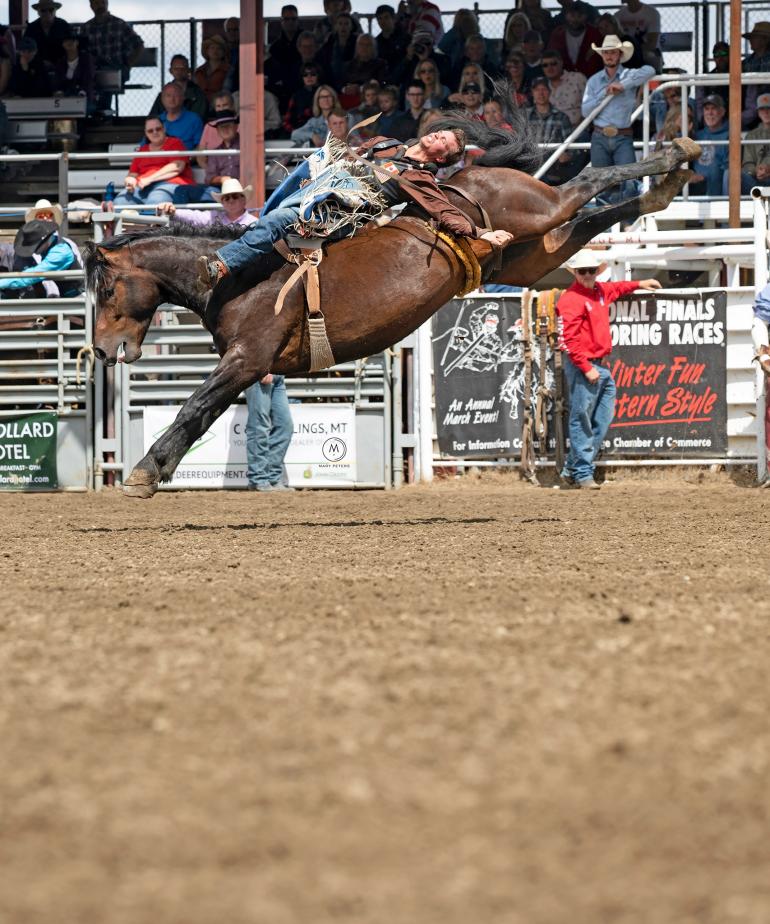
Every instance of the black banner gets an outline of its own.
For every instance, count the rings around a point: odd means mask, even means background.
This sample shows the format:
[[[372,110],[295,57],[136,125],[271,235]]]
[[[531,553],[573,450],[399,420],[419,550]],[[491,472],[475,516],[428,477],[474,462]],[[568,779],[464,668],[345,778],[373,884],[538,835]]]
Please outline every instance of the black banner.
[[[604,448],[607,455],[698,457],[725,454],[727,447],[726,359],[726,292],[671,296],[641,292],[617,301],[610,307],[613,351],[609,361],[618,389],[616,414]],[[524,347],[519,300],[503,296],[453,300],[433,318],[433,347],[437,434],[441,454],[465,458],[513,457],[520,454],[525,380]],[[546,350],[545,376],[541,377],[542,342],[532,331],[532,415],[536,413],[536,395],[540,384],[553,394],[554,374],[550,349]],[[552,400],[548,399],[548,452],[554,452],[553,428],[549,413]]]

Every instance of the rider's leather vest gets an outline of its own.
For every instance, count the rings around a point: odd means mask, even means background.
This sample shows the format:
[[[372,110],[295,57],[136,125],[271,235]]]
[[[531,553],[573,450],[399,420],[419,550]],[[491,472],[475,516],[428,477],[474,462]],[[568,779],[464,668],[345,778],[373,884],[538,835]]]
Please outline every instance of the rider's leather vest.
[[[412,160],[404,156],[408,145],[395,139],[384,139],[371,147],[362,155],[364,159],[374,163],[381,171],[385,171],[395,176],[393,181],[383,181],[379,174],[382,194],[388,206],[403,202],[406,198],[402,189],[395,178],[408,170],[427,170],[435,173],[435,166]],[[391,152],[390,156],[385,152]]]

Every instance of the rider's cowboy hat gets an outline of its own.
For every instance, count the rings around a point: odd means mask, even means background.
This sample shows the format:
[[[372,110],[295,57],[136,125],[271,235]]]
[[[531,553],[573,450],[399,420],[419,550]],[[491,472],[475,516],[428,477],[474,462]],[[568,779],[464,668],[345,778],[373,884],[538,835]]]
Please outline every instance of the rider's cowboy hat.
[[[53,220],[57,224],[61,224],[63,217],[63,210],[59,204],[53,205],[48,199],[41,199],[36,202],[34,206],[25,212],[25,222],[32,221],[38,217],[39,212],[44,211],[53,213]]]
[[[574,273],[577,269],[597,268],[597,274],[602,272],[607,268],[607,263],[602,261],[599,252],[585,249],[579,251],[574,255],[564,264],[565,268]]]
[[[212,196],[217,202],[221,202],[222,196],[230,194],[240,194],[247,196],[252,192],[253,188],[250,184],[244,188],[238,180],[233,178],[228,178],[223,181],[221,188],[221,192],[212,192]]]
[[[601,46],[592,43],[591,47],[596,52],[600,54],[605,51],[617,50],[621,51],[620,63],[624,63],[630,59],[634,52],[634,47],[632,43],[627,41],[622,41],[618,36],[612,35],[605,35]]]
[[[742,34],[744,38],[749,38],[757,35],[770,38],[770,21],[759,21],[753,25],[751,32]]]

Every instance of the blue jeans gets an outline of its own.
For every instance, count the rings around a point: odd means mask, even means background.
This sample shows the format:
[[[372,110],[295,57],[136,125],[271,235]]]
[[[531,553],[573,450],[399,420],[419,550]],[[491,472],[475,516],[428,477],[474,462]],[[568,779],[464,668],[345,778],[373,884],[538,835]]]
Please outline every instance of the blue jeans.
[[[583,372],[573,364],[568,355],[564,353],[564,370],[569,398],[569,412],[568,429],[570,446],[562,475],[568,475],[579,483],[593,478],[595,468],[594,463],[614,416],[616,388],[609,369],[594,363],[594,367],[601,375],[596,383],[589,383]]]
[[[151,184],[143,189],[135,188],[132,192],[125,191],[116,196],[114,201],[116,205],[136,205],[157,204],[163,202],[172,202],[180,184],[164,182],[157,182]]]
[[[283,375],[274,375],[272,384],[256,383],[245,390],[248,412],[246,428],[247,476],[250,485],[275,485],[282,481],[283,461],[292,437],[293,424]]]
[[[594,131],[591,136],[591,166],[597,168],[632,164],[636,162],[632,136],[619,134],[613,137],[607,137],[598,131]],[[609,195],[605,192],[597,198],[606,203],[617,203],[638,195],[638,183],[634,180],[630,180],[623,183]]]
[[[224,262],[231,272],[238,272],[250,264],[256,257],[272,252],[274,243],[283,238],[299,216],[299,205],[277,208],[248,227],[244,235],[217,250],[217,256]]]

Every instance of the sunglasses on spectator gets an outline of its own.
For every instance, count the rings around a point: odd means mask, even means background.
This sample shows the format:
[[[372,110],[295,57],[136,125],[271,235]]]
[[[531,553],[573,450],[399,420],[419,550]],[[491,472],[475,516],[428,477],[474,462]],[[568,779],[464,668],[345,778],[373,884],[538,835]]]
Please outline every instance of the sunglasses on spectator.
[[[589,268],[580,268],[575,270],[576,274],[581,275],[592,275],[597,273],[599,267],[593,267]]]
[[[145,129],[146,134],[155,133],[161,133],[165,130],[161,127],[156,127],[158,128],[149,128]]]

